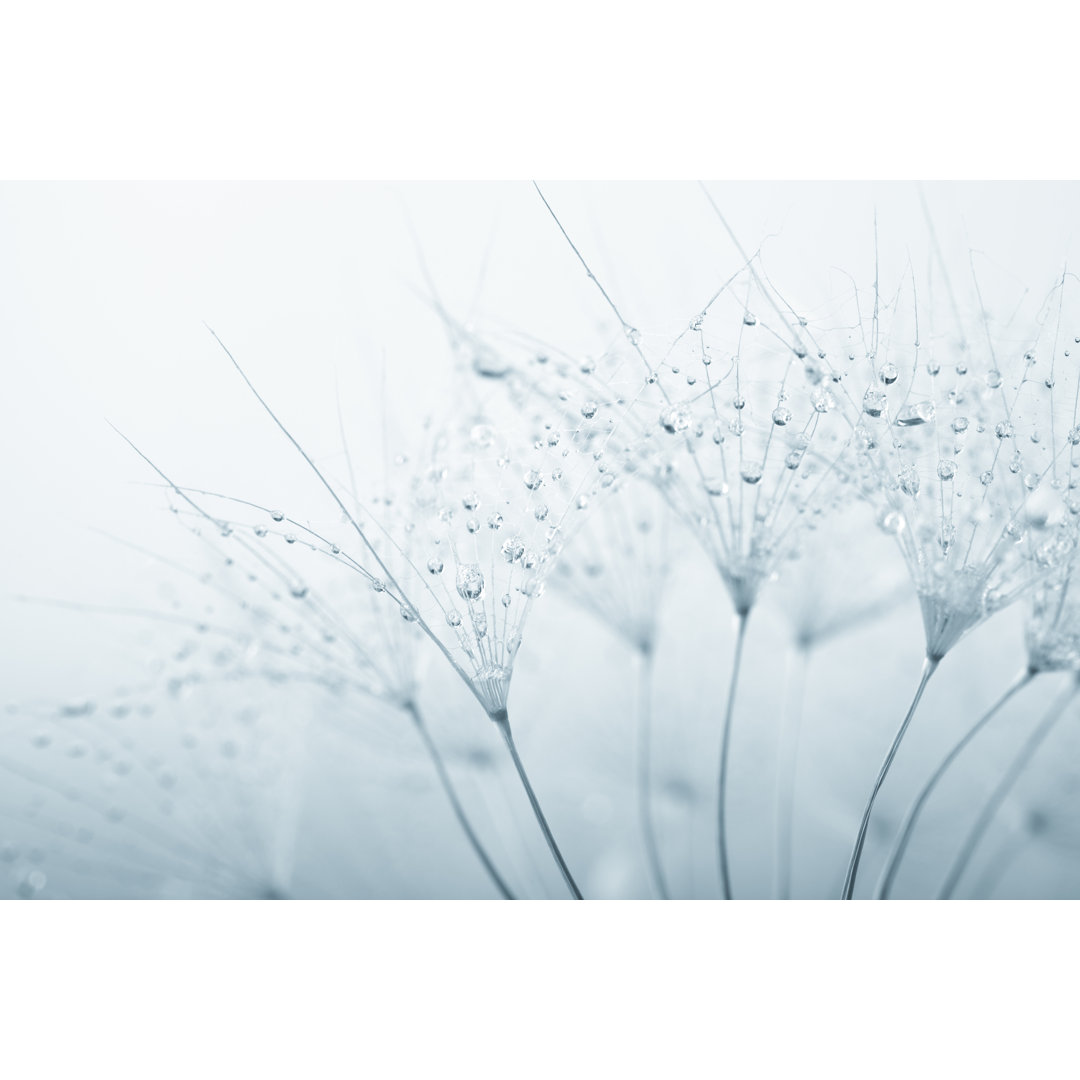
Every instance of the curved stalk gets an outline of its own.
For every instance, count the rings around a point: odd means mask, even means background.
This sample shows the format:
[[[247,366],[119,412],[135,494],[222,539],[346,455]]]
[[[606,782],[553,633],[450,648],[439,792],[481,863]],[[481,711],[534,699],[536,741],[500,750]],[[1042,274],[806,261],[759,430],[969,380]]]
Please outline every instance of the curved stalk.
[[[792,842],[794,814],[796,771],[807,675],[810,657],[810,645],[796,644],[794,659],[789,656],[788,671],[788,703],[781,731],[776,786],[776,875],[775,894],[778,899],[790,899],[792,871]]]
[[[875,801],[906,732],[916,712],[929,679],[937,668],[941,658],[928,656],[924,660],[920,681],[908,711],[897,732],[886,756],[880,768],[861,820],[859,829],[850,858],[841,899],[852,900],[855,883],[869,823]]]
[[[475,853],[495,886],[504,899],[511,900],[517,899],[496,869],[492,860],[473,829],[454,787],[441,755],[424,722],[418,707],[411,702],[404,705],[404,710],[410,715],[435,767],[439,780],[457,819]]]
[[[1065,712],[1080,687],[1075,681],[1073,685],[1058,699],[1024,743],[986,802],[951,866],[939,893],[938,899],[951,899],[956,887],[980,841],[1015,784],[1039,748]]]
[[[876,899],[888,899],[896,875],[917,822],[926,803],[939,782],[965,748],[1013,696],[1030,683],[1037,673],[1029,669],[1021,673],[998,699],[952,748],[927,781],[906,813],[878,884],[876,894]]]
[[[527,796],[550,851],[557,864],[565,882],[574,899],[583,900],[581,892],[573,878],[550,829],[523,765],[512,736],[508,714],[505,709],[490,715],[503,737]]]
[[[723,898],[729,900],[733,898],[728,859],[726,821],[726,791],[731,727],[749,611],[739,611],[736,616],[736,638],[728,697],[722,730],[718,782],[717,806],[719,871]]]
[[[653,654],[651,648],[642,648],[639,653],[639,677],[637,701],[638,709],[637,744],[637,789],[639,818],[650,872],[655,890],[661,899],[670,899],[654,828],[651,793],[651,709],[653,670]]]

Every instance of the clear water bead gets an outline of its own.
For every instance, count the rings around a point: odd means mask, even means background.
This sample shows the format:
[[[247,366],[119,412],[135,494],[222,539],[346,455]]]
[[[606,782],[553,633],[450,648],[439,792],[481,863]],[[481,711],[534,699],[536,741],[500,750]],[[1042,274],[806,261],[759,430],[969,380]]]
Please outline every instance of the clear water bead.
[[[537,490],[543,483],[543,474],[537,470],[533,469],[526,472],[523,479],[526,488],[533,491]]]
[[[956,466],[954,462],[946,460],[941,460],[937,467],[937,473],[940,480],[945,481],[952,481],[956,472]]]
[[[912,465],[907,465],[900,469],[897,477],[900,488],[907,496],[916,497],[920,489],[920,480],[916,470]]]
[[[437,575],[443,572],[444,567],[444,563],[439,557],[433,557],[427,561],[427,570],[433,575]]]
[[[462,598],[471,601],[479,599],[483,592],[484,586],[484,576],[478,564],[464,564],[458,568],[456,576],[456,587],[459,594]]]
[[[792,414],[791,410],[785,407],[779,406],[772,412],[772,421],[777,426],[785,426],[792,420]]]
[[[935,417],[935,407],[933,401],[926,400],[904,407],[898,414],[895,422],[897,426],[906,427],[918,426],[933,421]]]
[[[598,403],[591,401],[586,401],[581,408],[581,415],[586,419],[591,419],[596,415],[598,408]]]
[[[969,426],[969,421],[966,417],[958,416],[952,422],[951,427],[954,433],[958,434],[962,434],[966,432]]]
[[[756,484],[762,479],[763,471],[761,465],[757,463],[745,463],[740,470],[740,476],[745,483],[752,485]]]
[[[867,415],[875,418],[880,416],[885,408],[887,403],[886,395],[881,391],[874,389],[869,389],[864,393],[863,404],[863,410]]]
[[[684,409],[679,407],[673,407],[664,411],[660,417],[660,424],[663,429],[670,434],[675,434],[686,430],[689,426],[690,417],[688,412]]]
[[[879,377],[881,382],[886,385],[890,385],[896,382],[899,374],[898,369],[895,364],[888,362],[883,364],[879,371]]]
[[[505,559],[508,563],[512,563],[523,556],[525,549],[525,545],[520,537],[511,537],[504,541],[501,548],[502,553]]]

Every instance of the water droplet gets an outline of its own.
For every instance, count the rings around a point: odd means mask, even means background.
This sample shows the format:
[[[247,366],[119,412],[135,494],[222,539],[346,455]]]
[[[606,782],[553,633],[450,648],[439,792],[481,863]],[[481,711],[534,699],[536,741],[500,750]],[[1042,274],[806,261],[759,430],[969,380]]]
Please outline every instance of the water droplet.
[[[792,420],[792,414],[791,410],[785,407],[777,407],[772,413],[772,420],[775,425],[780,426],[785,426]]]
[[[459,594],[464,600],[475,601],[481,597],[484,587],[484,576],[478,564],[464,564],[458,568],[456,576],[456,587]]]
[[[1002,377],[1000,373],[997,369],[992,369],[987,374],[985,380],[988,387],[992,389],[998,389],[1002,384]]]
[[[679,407],[673,407],[661,413],[660,424],[663,429],[670,434],[674,434],[684,431],[689,427],[690,414],[684,409]]]
[[[297,538],[294,534],[288,533],[283,536],[286,543],[291,545],[296,543]]]
[[[984,486],[989,486],[994,479],[993,472],[989,470],[985,470],[980,475],[980,483]]]
[[[462,621],[461,616],[456,610],[452,609],[447,612],[446,619],[448,625],[455,628],[460,626]]]
[[[920,480],[916,470],[912,465],[908,465],[901,468],[898,474],[898,482],[901,489],[904,493],[914,498],[918,493],[920,489]]]
[[[864,395],[863,402],[863,411],[868,415],[875,418],[880,416],[885,408],[887,403],[886,395],[881,391],[874,389],[867,389]]]
[[[895,421],[897,426],[906,427],[918,426],[933,421],[935,417],[935,407],[932,401],[927,400],[904,407],[898,414]]]
[[[504,608],[510,608],[512,601],[512,597],[510,593],[505,593],[501,598],[501,603]]]
[[[523,479],[527,489],[534,491],[538,489],[543,483],[543,474],[539,471],[534,469],[526,472]]]
[[[945,481],[950,481],[954,478],[956,471],[956,466],[954,462],[946,460],[941,460],[937,467],[937,473],[940,480]]]
[[[729,485],[722,477],[715,477],[713,478],[707,478],[704,482],[705,490],[710,496],[721,497],[728,495]]]
[[[534,510],[534,516],[537,521],[544,521],[547,517],[549,513],[549,509],[545,504],[540,504]]]
[[[751,312],[747,311],[743,317],[743,324],[746,326],[755,326],[757,322],[756,317]]]
[[[254,532],[257,537],[265,537],[268,533],[267,527],[260,525],[256,525],[254,528]]]
[[[966,417],[958,416],[952,422],[951,427],[954,433],[959,434],[966,432],[969,426],[969,421]]]
[[[473,518],[469,518],[466,522],[466,526],[467,530],[470,534],[474,534],[479,531],[480,525],[477,519]]]
[[[596,415],[598,408],[598,404],[593,401],[586,401],[581,407],[581,415],[586,419],[591,419]]]
[[[511,537],[504,541],[501,548],[502,554],[509,564],[523,557],[525,546],[523,540],[519,537]]]
[[[896,365],[890,362],[886,362],[881,367],[879,371],[879,377],[881,382],[886,385],[892,385],[898,378],[899,373]]]
[[[479,495],[475,492],[470,492],[464,496],[462,501],[465,509],[471,511],[475,510],[479,505]]]
[[[427,570],[433,575],[437,575],[443,572],[444,566],[443,560],[437,557],[433,557],[427,561]]]
[[[1011,438],[1015,432],[1010,421],[1000,421],[995,426],[995,434],[998,439],[1004,439]]]
[[[831,393],[823,389],[819,388],[814,390],[811,396],[812,405],[817,413],[826,413],[835,407],[835,400]]]
[[[276,510],[271,513],[272,520],[279,523],[283,521],[285,517],[284,513]]]
[[[493,512],[486,521],[490,530],[498,530],[502,525],[504,520],[502,515],[497,512]]]
[[[761,465],[756,463],[745,463],[740,470],[740,476],[745,483],[752,485],[756,484],[761,480],[763,473]]]
[[[906,524],[904,517],[898,510],[887,510],[878,515],[878,526],[886,533],[892,535],[897,535],[905,528]]]

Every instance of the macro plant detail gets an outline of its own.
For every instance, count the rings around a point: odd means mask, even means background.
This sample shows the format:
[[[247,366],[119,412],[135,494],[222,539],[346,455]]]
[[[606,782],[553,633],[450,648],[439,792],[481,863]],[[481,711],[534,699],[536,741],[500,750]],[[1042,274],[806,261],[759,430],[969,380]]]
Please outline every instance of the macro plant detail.
[[[1080,308],[1067,243],[1052,226],[1069,208],[1031,188],[1022,238],[1001,227],[1000,195],[971,185],[972,217],[957,213],[950,188],[850,189],[850,199],[796,184],[782,193],[802,210],[779,215],[768,193],[714,183],[676,188],[509,186],[505,240],[467,190],[409,194],[421,210],[354,258],[374,270],[348,304],[325,299],[347,262],[303,263],[321,283],[297,310],[356,321],[326,334],[281,297],[259,336],[253,311],[197,311],[182,363],[160,369],[176,396],[156,414],[136,393],[103,431],[127,509],[91,522],[107,573],[21,582],[8,593],[18,613],[61,639],[85,635],[88,655],[64,678],[15,681],[1,735],[0,886],[13,896],[441,896],[705,899],[1078,894],[1077,789],[1066,770],[1080,674],[1080,611],[1073,575],[1080,557]],[[381,262],[401,260],[401,296],[384,323],[378,309],[395,287]]]

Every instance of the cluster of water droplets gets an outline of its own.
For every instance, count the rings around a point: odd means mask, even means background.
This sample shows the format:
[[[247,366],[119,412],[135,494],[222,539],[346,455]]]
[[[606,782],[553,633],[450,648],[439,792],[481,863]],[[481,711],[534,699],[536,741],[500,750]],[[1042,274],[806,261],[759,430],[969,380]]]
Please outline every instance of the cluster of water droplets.
[[[859,323],[848,335],[848,349],[862,364],[861,413],[853,437],[862,493],[875,505],[879,528],[895,537],[915,583],[922,604],[929,654],[942,657],[974,624],[1013,601],[1047,571],[1072,557],[1057,528],[1080,504],[1070,494],[1069,446],[1076,376],[1069,352],[1046,319],[999,328],[980,307],[967,314],[936,311],[933,291],[916,305],[910,294]]]

